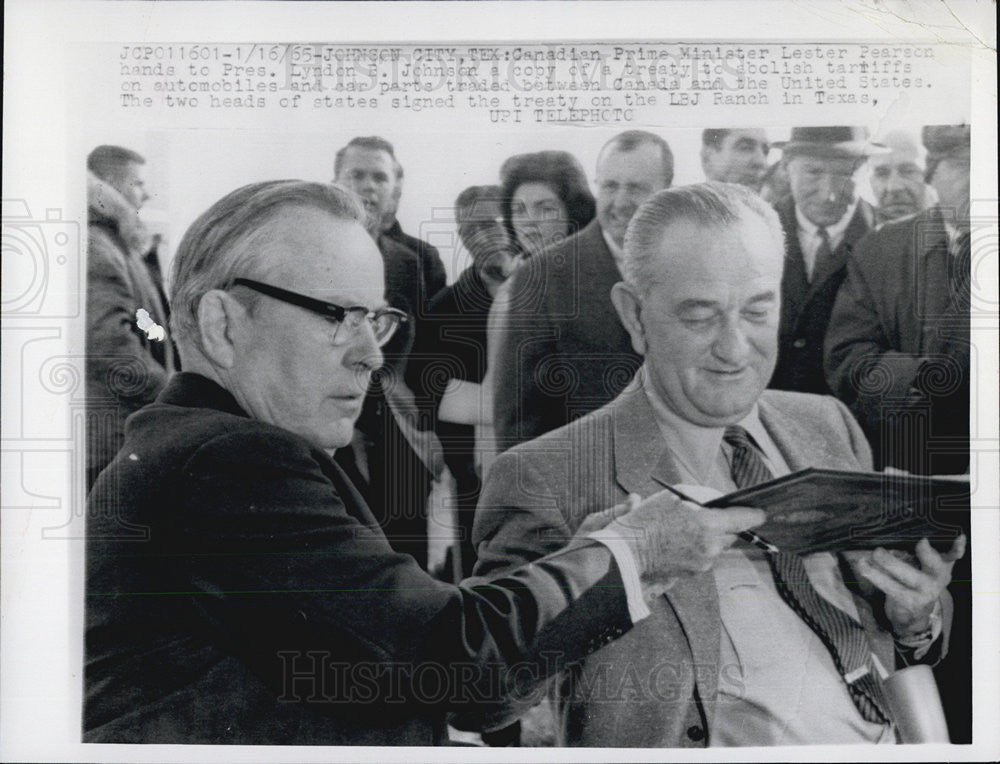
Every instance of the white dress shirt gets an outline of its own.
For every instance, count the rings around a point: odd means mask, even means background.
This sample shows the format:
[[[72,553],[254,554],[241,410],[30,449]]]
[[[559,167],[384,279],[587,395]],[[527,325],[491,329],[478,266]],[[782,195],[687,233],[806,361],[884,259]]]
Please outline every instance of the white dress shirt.
[[[836,743],[894,743],[891,726],[867,722],[857,709],[825,645],[778,594],[764,553],[742,542],[719,557],[713,569],[722,620],[717,705],[710,737],[711,746],[737,746]],[[736,489],[729,466],[730,446],[723,441],[724,428],[702,428],[678,417],[659,397],[642,371],[644,387],[668,447],[686,484],[677,487],[701,501]],[[820,553],[801,557],[811,583],[822,597],[857,621],[858,615],[854,600],[843,581],[835,555]],[[775,477],[789,473],[789,467],[759,419],[756,407],[740,423],[754,438]]]

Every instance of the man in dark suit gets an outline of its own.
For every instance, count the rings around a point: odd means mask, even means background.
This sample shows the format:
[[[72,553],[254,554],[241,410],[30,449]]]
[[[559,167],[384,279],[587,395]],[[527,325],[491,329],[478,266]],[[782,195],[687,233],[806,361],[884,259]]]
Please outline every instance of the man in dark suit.
[[[402,171],[394,155],[392,145],[379,137],[356,138],[336,153],[334,181],[357,193],[366,207],[368,230],[376,241],[385,266],[386,296],[388,304],[407,313],[407,321],[384,348],[385,364],[374,377],[349,446],[339,450],[336,457],[366,501],[395,550],[411,555],[426,569],[428,562],[427,504],[434,478],[440,471],[437,443],[432,432],[420,426],[410,391],[403,382],[407,361],[424,313],[428,296],[434,294],[440,269],[440,286],[444,286],[444,270],[436,250],[424,248],[390,237],[384,229],[386,219],[395,220],[393,212],[400,193]]]
[[[510,281],[507,302],[509,308],[501,323],[495,369],[489,372],[494,380],[494,420],[497,444],[500,450],[541,435],[597,408],[614,398],[633,376],[642,359],[634,352],[610,302],[610,289],[622,277],[619,264],[626,226],[639,205],[655,191],[670,186],[673,176],[673,156],[664,139],[645,131],[627,131],[610,140],[601,150],[597,164],[596,219],[579,232],[525,264]]]
[[[774,145],[781,147],[791,186],[791,197],[775,205],[786,237],[786,261],[783,278],[778,360],[770,386],[775,389],[828,394],[823,368],[823,343],[835,297],[844,277],[847,257],[854,245],[873,228],[874,214],[871,206],[856,195],[856,177],[869,153],[876,150],[866,139],[866,131],[861,127],[825,127],[793,128],[790,141]]]
[[[971,270],[969,232],[969,160],[970,134],[968,126],[925,127],[924,139],[928,144],[928,180],[938,193],[939,205],[925,213],[884,225],[861,241],[847,261],[847,276],[833,310],[826,339],[828,379],[833,392],[851,407],[870,439],[878,467],[889,466],[921,474],[962,474],[969,470],[969,428],[970,355],[969,322]]]
[[[446,272],[438,250],[428,242],[404,233],[396,217],[403,186],[404,169],[396,157],[391,142],[377,136],[354,138],[336,153],[334,169],[335,179],[355,191],[363,200],[369,213],[376,223],[379,234],[405,247],[416,254],[421,266],[421,274],[424,287],[417,317],[421,316],[426,303],[446,285]]]
[[[445,711],[527,692],[547,675],[628,630],[646,615],[642,587],[661,585],[677,566],[666,554],[668,519],[682,508],[667,495],[606,511],[563,550],[499,581],[478,580],[462,588],[436,582],[407,556],[393,552],[361,497],[327,452],[349,442],[372,373],[401,315],[384,304],[383,265],[355,197],[332,185],[277,180],[246,186],[226,196],[195,221],[180,244],[174,263],[172,326],[187,372],[174,376],[158,400],[129,419],[123,449],[97,482],[88,502],[83,738],[87,742],[431,745],[446,741]],[[730,534],[764,519],[757,510],[727,510],[712,538],[722,545]]]
[[[847,276],[835,303],[826,340],[826,367],[831,390],[851,408],[870,440],[878,467],[889,466],[921,474],[958,474],[970,472],[970,311],[972,278],[969,210],[970,190],[970,126],[925,126],[922,137],[927,149],[927,181],[935,188],[940,203],[934,209],[887,224],[863,239],[848,260]],[[953,742],[971,742],[971,570],[968,559],[960,561],[951,589],[956,605],[956,627],[951,654],[937,669]]]
[[[775,362],[783,249],[780,225],[775,213],[749,189],[729,184],[706,184],[659,192],[637,211],[625,241],[625,281],[616,285],[611,296],[643,365],[634,382],[610,404],[564,427],[508,451],[497,459],[484,487],[474,531],[479,553],[477,575],[491,575],[517,567],[561,546],[592,511],[632,493],[651,495],[669,485],[699,500],[811,466],[845,470],[870,469],[870,453],[863,435],[846,407],[834,398],[764,390]],[[563,673],[556,687],[560,741],[572,745],[657,747],[892,742],[889,711],[873,678],[872,653],[883,663],[932,661],[942,652],[951,603],[944,591],[954,562],[965,551],[963,537],[943,556],[921,539],[910,562],[882,551],[848,553],[849,561],[824,552],[802,556],[765,552],[742,541],[687,576],[679,576],[651,604],[653,615],[622,638]],[[675,526],[674,539],[695,545],[702,508]],[[498,712],[484,721],[489,728],[510,721]]]

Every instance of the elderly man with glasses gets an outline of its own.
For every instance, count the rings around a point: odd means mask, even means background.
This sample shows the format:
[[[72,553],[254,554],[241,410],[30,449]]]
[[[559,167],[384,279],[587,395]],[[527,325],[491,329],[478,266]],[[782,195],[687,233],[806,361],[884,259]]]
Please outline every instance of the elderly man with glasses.
[[[552,673],[612,640],[649,614],[642,595],[677,574],[667,530],[680,502],[665,494],[608,508],[561,550],[499,580],[448,586],[428,576],[410,556],[393,552],[364,501],[328,452],[349,442],[372,372],[384,362],[381,350],[401,321],[400,312],[384,306],[383,264],[356,197],[333,186],[289,180],[247,185],[219,201],[193,224],[179,246],[174,265],[172,330],[185,366],[154,403],[129,418],[123,447],[88,497],[84,736],[85,742],[430,745],[447,742],[445,712],[528,692]],[[757,510],[721,510],[703,539],[706,551],[724,548],[735,533],[764,519]]]

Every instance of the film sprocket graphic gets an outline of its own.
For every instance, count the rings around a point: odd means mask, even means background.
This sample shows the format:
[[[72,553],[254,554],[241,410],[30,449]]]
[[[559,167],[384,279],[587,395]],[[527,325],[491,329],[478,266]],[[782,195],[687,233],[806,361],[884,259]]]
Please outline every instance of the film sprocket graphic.
[[[70,318],[81,315],[83,290],[82,263],[79,223],[63,219],[63,211],[58,208],[46,208],[45,218],[34,218],[25,199],[5,198],[2,202],[2,255],[3,263],[2,312],[4,317],[37,317]]]

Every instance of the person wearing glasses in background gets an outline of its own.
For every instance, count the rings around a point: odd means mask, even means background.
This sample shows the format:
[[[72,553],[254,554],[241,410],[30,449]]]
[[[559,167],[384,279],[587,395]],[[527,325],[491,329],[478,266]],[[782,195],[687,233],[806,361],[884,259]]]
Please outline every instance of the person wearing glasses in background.
[[[504,692],[529,692],[550,674],[616,638],[648,615],[643,596],[674,574],[662,552],[676,500],[666,495],[610,506],[562,550],[496,582],[481,578],[462,588],[440,583],[421,570],[410,556],[394,553],[361,496],[327,452],[348,443],[372,374],[383,362],[381,350],[404,317],[385,305],[383,266],[357,198],[334,185],[275,180],[246,186],[224,197],[194,222],[180,243],[173,267],[171,325],[186,371],[173,376],[158,399],[129,419],[123,447],[91,492],[87,520],[84,742],[429,745],[447,742],[445,711],[494,700]],[[734,533],[764,520],[757,510],[727,509],[722,532]]]

